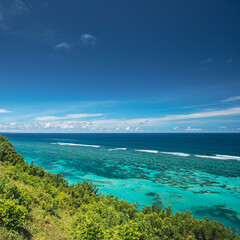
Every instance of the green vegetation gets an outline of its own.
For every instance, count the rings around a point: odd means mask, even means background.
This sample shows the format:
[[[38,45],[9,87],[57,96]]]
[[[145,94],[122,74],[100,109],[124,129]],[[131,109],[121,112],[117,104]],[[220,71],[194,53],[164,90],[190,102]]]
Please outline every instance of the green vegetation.
[[[53,174],[45,171],[41,167],[26,163],[21,155],[17,153],[6,137],[0,136],[0,233],[1,239],[34,239],[38,240],[49,239],[85,239],[89,240],[106,239],[145,240],[168,239],[189,240],[197,239],[202,240],[239,239],[239,235],[219,222],[206,219],[200,220],[195,219],[188,210],[183,213],[177,212],[174,215],[170,206],[164,209],[160,206],[154,204],[151,206],[145,206],[140,212],[137,208],[135,204],[131,204],[126,201],[120,200],[112,195],[104,196],[98,193],[98,189],[91,183],[84,182],[80,184],[71,185],[59,174]]]

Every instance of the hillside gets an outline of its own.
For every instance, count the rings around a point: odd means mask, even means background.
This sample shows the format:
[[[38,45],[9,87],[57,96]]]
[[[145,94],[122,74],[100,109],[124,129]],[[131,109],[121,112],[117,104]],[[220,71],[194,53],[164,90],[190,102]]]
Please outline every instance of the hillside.
[[[170,206],[163,208],[154,204],[151,206],[145,206],[142,210],[138,210],[136,205],[114,197],[113,195],[103,196],[92,183],[85,182],[74,185],[69,185],[62,175],[49,173],[39,166],[26,163],[21,155],[17,153],[6,137],[0,136],[0,233],[1,239],[60,239],[87,239],[91,240],[100,239],[140,239],[145,240],[168,239],[190,240],[197,239],[201,240],[240,239],[238,234],[217,221],[211,221],[206,218],[201,220],[196,220],[189,211],[173,213]]]

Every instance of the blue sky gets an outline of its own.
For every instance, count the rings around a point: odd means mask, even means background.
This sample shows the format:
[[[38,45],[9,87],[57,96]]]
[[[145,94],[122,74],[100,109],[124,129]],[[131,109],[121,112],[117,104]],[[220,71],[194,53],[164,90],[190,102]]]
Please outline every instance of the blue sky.
[[[0,132],[240,132],[240,1],[236,0],[187,0],[152,1],[134,0],[109,1],[49,0],[38,1],[24,0],[0,0]]]

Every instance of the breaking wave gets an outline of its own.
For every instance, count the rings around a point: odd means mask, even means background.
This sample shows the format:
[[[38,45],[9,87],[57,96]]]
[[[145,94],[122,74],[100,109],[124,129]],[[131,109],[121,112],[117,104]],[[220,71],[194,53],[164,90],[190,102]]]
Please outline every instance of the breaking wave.
[[[115,151],[122,150],[126,150],[128,148],[115,148],[113,149],[107,149],[110,151]]]
[[[177,156],[186,157],[190,156],[190,154],[177,152],[160,152],[161,154],[165,154]]]
[[[136,149],[135,152],[151,153],[155,154],[159,153],[161,154],[172,155],[182,157],[186,157],[193,156],[199,158],[211,159],[222,160],[233,160],[240,161],[240,156],[223,155],[219,154],[209,155],[192,154],[179,152],[162,152],[155,150]],[[54,143],[50,143],[53,144],[63,146],[71,146],[88,147],[97,148],[101,147],[99,145],[95,145],[83,144],[71,143],[58,142]],[[124,151],[128,149],[126,148],[111,148],[113,149],[108,149],[108,151]]]
[[[141,152],[152,153],[156,153],[155,154],[159,152],[155,150],[136,150],[134,151]]]
[[[203,158],[213,159],[224,160],[235,160],[240,161],[240,157],[239,156],[223,155],[217,154],[212,156],[208,155],[195,155],[196,157]]]
[[[68,143],[63,143],[60,142],[56,143],[50,143],[53,144],[64,146],[73,146],[88,147],[98,148],[101,146],[95,145],[90,145],[82,144]]]

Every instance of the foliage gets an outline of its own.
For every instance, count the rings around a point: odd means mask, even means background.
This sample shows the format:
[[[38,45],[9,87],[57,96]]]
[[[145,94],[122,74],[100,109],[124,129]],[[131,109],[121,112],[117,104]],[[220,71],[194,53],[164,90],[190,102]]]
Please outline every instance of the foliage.
[[[199,220],[194,217],[190,212],[186,211],[182,213],[178,212],[174,214],[170,206],[163,208],[154,204],[151,206],[145,206],[140,212],[136,205],[114,197],[113,195],[103,196],[92,183],[84,182],[73,185],[69,185],[62,175],[46,172],[42,167],[26,163],[20,154],[17,153],[6,137],[0,136],[0,234],[6,239],[82,239],[95,240],[99,239],[108,240],[112,239],[141,240],[173,239],[184,240],[192,240],[197,239],[202,240],[239,239],[238,234],[229,228],[225,228],[222,223],[215,221],[211,221],[207,218]]]
[[[17,204],[16,201],[8,199],[1,199],[0,197],[0,221],[1,225],[11,228],[16,228],[24,226],[28,217],[28,213],[27,209],[23,206]]]

